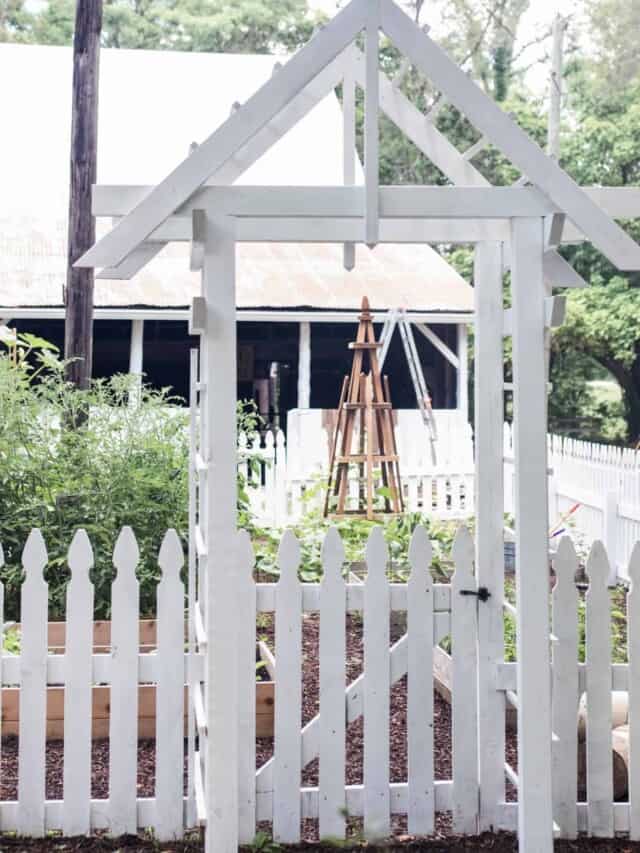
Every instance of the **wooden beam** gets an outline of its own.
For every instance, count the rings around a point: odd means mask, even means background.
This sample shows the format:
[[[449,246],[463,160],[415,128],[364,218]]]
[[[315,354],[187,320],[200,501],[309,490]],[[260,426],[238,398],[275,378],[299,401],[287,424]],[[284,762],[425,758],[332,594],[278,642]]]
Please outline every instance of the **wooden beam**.
[[[208,582],[206,586],[206,620],[207,642],[205,688],[208,713],[208,730],[206,764],[207,830],[205,838],[205,853],[231,853],[238,848],[238,714],[238,669],[236,636],[238,613],[232,603],[236,598],[237,560],[234,544],[236,540],[236,387],[237,367],[236,345],[235,246],[232,223],[226,218],[207,218],[206,239],[202,276],[202,289],[206,304],[206,322],[203,353],[204,373],[200,380],[207,383],[203,406],[208,426],[206,446],[202,448],[209,465],[206,489],[206,545],[210,554],[217,555],[208,564]]]
[[[380,5],[379,0],[368,0],[366,18],[365,56],[366,75],[364,130],[365,168],[365,238],[367,245],[371,248],[378,242],[379,220],[379,138],[378,108],[379,104],[378,84],[379,78],[379,45]]]
[[[509,116],[468,77],[428,35],[422,32],[392,0],[380,0],[383,31],[394,43],[473,124],[538,187],[549,197],[560,212],[564,212],[587,236],[596,247],[620,270],[640,270],[640,247],[551,159],[539,147]]]
[[[324,68],[346,47],[350,44],[365,24],[366,0],[354,0],[321,30],[240,108],[233,114],[141,201],[139,205],[77,262],[78,266],[87,267],[116,266],[156,228],[191,196],[198,188],[274,117]]]
[[[503,772],[505,731],[505,699],[492,682],[495,662],[503,657],[503,612],[502,608],[504,580],[503,525],[504,490],[503,439],[503,349],[501,336],[494,334],[502,320],[503,288],[502,247],[498,242],[476,245],[474,259],[474,292],[475,314],[474,340],[475,362],[475,455],[476,573],[479,586],[485,586],[492,595],[478,610],[478,694],[480,831],[490,830],[497,822],[497,810],[506,797]]]
[[[91,214],[91,187],[96,182],[97,166],[98,95],[99,56],[102,21],[102,0],[87,0],[76,5],[73,59],[69,213],[67,268],[65,299],[66,311],[64,356],[66,380],[85,390],[89,385],[92,374],[93,344],[93,312],[94,278],[92,271],[76,268],[76,260],[95,243],[95,220]]]
[[[346,186],[355,185],[356,147],[356,116],[355,93],[355,80],[352,61],[349,61],[343,78],[342,95],[343,137],[343,179]],[[343,250],[343,263],[345,268],[348,272],[355,267],[355,242],[345,242]]]
[[[544,352],[545,318],[542,263],[543,243],[543,224],[541,219],[516,219],[513,224],[512,251],[514,414],[516,489],[516,581],[518,620],[517,626],[518,748],[519,799],[518,822],[520,853],[550,853],[553,849],[553,830],[551,784],[551,716],[549,626],[549,591],[547,481],[546,379]]]

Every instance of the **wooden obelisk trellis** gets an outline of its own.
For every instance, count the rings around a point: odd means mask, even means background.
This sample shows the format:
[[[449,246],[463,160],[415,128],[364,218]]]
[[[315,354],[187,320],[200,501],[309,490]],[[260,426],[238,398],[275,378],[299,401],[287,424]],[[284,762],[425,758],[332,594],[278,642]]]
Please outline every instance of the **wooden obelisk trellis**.
[[[344,378],[339,405],[338,418],[332,442],[328,483],[324,514],[365,514],[368,519],[374,519],[376,500],[379,494],[375,481],[378,470],[381,483],[384,512],[402,512],[403,508],[397,449],[395,439],[388,379],[381,376],[377,351],[381,344],[376,341],[368,300],[363,299],[356,340],[348,345],[354,352],[351,374]],[[349,493],[349,470],[355,464],[359,473],[357,508],[347,508]],[[358,418],[359,422],[359,440],[357,452],[351,452]],[[363,372],[365,356],[368,356],[369,373]]]

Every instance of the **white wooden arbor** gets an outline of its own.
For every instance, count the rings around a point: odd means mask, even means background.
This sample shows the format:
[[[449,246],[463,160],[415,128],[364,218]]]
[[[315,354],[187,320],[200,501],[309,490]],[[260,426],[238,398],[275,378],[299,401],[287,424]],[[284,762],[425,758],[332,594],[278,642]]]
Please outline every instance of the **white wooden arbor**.
[[[207,683],[208,732],[206,761],[207,851],[231,851],[237,848],[239,803],[235,784],[238,684],[234,642],[236,558],[229,546],[236,529],[235,400],[236,367],[234,253],[236,241],[344,242],[345,265],[352,265],[355,242],[475,242],[476,358],[476,580],[492,594],[478,609],[479,682],[478,783],[481,831],[496,825],[497,806],[504,800],[504,693],[496,689],[496,673],[503,658],[503,614],[502,479],[502,332],[513,335],[517,500],[517,527],[519,807],[518,820],[521,851],[551,851],[553,840],[548,586],[545,335],[555,313],[550,286],[582,287],[585,283],[555,250],[562,241],[589,240],[621,270],[640,270],[640,249],[613,220],[640,214],[640,195],[636,190],[581,189],[390,0],[354,0],[156,187],[100,186],[94,190],[94,214],[118,218],[113,228],[77,264],[101,268],[101,276],[126,279],[137,273],[169,240],[191,241],[191,267],[202,269],[202,295],[194,304],[192,327],[202,334],[201,385],[208,440],[202,464],[208,467],[198,547],[204,557],[213,553],[206,585]],[[228,185],[341,81],[344,87],[345,163],[343,187],[234,187]],[[456,147],[378,70],[378,47],[380,30],[473,123],[486,140],[500,149],[527,177],[515,187],[492,187]],[[378,186],[378,116],[382,109],[452,182],[453,186]],[[355,85],[365,90],[365,186],[354,186]],[[505,268],[512,269],[513,310],[503,317],[502,279]],[[366,35],[364,56],[353,43],[362,30]]]

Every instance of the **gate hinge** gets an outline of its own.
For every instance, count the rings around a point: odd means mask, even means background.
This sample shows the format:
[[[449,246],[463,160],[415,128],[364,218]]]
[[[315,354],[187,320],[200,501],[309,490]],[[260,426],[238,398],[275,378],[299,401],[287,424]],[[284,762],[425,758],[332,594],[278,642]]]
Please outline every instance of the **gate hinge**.
[[[471,596],[476,596],[480,601],[484,603],[490,598],[491,594],[487,587],[482,586],[475,590],[460,590],[460,595]]]

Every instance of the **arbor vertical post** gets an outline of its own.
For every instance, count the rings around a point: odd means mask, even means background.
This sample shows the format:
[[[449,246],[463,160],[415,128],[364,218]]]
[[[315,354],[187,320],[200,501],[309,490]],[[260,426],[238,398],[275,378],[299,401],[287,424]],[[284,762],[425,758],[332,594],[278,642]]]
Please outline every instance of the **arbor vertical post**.
[[[544,244],[542,219],[525,217],[512,220],[511,248],[512,260],[514,419],[516,492],[515,502],[516,532],[517,657],[518,721],[518,828],[521,853],[550,853],[553,847],[551,779],[551,703],[550,686],[547,476],[545,336],[544,287],[542,265]]]
[[[208,727],[206,759],[206,792],[207,804],[206,853],[236,853],[238,845],[238,721],[236,567],[235,541],[237,492],[236,407],[237,399],[236,370],[235,242],[232,219],[207,216],[203,266],[203,292],[206,302],[206,318],[204,358],[206,387],[204,405],[208,426],[206,456],[208,464],[206,512],[207,580],[207,601],[206,708]]]
[[[97,147],[99,48],[102,20],[102,0],[77,0],[73,54],[72,110],[68,247],[68,261],[66,287],[65,358],[70,359],[65,369],[67,379],[80,388],[88,387],[92,372],[94,270],[90,268],[76,268],[72,265],[95,243],[95,219],[92,214],[91,195],[97,172]]]
[[[504,467],[503,460],[503,350],[501,330],[503,319],[502,272],[502,248],[500,243],[481,243],[476,246],[474,263],[475,345],[475,438],[476,574],[478,585],[487,587],[492,596],[478,608],[478,767],[480,791],[480,831],[488,830],[497,824],[498,807],[505,797],[504,766],[505,744],[505,694],[496,690],[494,680],[495,665],[504,656],[503,631],[504,560],[503,545]]]

